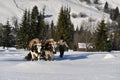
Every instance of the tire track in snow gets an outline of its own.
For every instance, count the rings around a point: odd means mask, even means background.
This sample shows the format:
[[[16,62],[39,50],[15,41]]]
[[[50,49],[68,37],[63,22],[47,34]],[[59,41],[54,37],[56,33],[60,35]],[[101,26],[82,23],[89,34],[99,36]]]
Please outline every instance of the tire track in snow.
[[[25,10],[21,8],[20,8],[17,3],[16,0],[13,0],[13,1],[18,9],[22,10],[23,11]]]

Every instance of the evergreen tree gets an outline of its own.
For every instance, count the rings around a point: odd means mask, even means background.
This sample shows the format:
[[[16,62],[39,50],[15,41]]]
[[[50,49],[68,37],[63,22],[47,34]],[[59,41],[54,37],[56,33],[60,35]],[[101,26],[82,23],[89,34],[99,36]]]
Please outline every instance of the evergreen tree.
[[[68,8],[64,8],[62,7],[60,11],[59,17],[58,20],[56,34],[57,40],[61,38],[62,37],[64,37],[64,40],[67,41],[68,45],[72,48],[73,48],[73,36],[74,28],[70,18],[70,9]]]
[[[110,41],[107,39],[109,39],[108,36],[108,29],[105,23],[104,24],[104,20],[102,20],[98,27],[98,28],[95,34],[95,46],[97,51],[108,51],[110,48],[111,47],[107,45],[110,45]]]
[[[108,3],[109,2],[106,2],[104,8],[104,12],[107,12],[107,14],[109,10]]]
[[[120,8],[116,7],[115,12],[113,19],[114,20],[116,20],[119,15],[119,9]]]
[[[46,39],[51,38],[50,32],[51,34],[51,30],[48,23],[47,25],[46,23],[44,30],[44,36],[45,34],[44,38]]]
[[[56,31],[54,24],[52,20],[51,25],[51,37],[55,39],[55,29]]]
[[[34,6],[31,12],[30,13],[30,9],[29,11],[25,10],[24,14],[22,19],[21,26],[19,29],[18,35],[17,38],[17,45],[20,45],[21,43],[21,47],[26,48],[27,48],[30,41],[31,40],[34,38],[36,38],[43,39],[45,36],[45,32],[48,32],[46,31],[45,31],[47,27],[45,27],[44,16],[44,15],[40,13],[40,15],[37,7],[38,6]]]
[[[108,2],[106,2],[104,8],[104,9],[108,9]]]
[[[117,30],[114,34],[113,43],[113,50],[120,50],[120,31],[118,32]]]
[[[29,37],[28,40],[29,41],[34,37],[30,34],[34,34],[32,32],[31,19],[31,14],[30,9],[27,13],[27,20],[26,21],[27,25],[27,29],[28,33],[27,31]]]
[[[110,14],[110,18],[113,20],[116,20],[119,16],[119,8],[117,6],[116,9],[112,9]]]
[[[31,33],[30,35],[30,28],[28,20],[28,12],[29,11],[25,10],[22,21],[21,26],[17,35],[17,45],[21,45],[22,48],[27,48],[29,43]]]
[[[37,30],[37,34],[38,32],[37,36],[38,38],[43,39],[45,36],[45,32],[44,34],[45,30],[45,25],[44,18],[44,14],[40,13],[38,17]]]
[[[62,36],[64,30],[63,29],[64,25],[63,27],[64,23],[63,25],[64,22],[63,19],[64,21],[63,16],[63,6],[60,11],[60,12],[58,20],[57,27],[56,36],[57,40],[60,39],[61,35]]]
[[[34,6],[31,13],[31,31],[32,35],[31,33],[31,38],[35,38],[39,36],[36,35],[38,34],[37,31],[38,18],[39,14],[38,7],[36,6]]]
[[[97,4],[99,3],[99,0],[94,0],[94,3]]]
[[[7,24],[3,26],[4,30],[3,28],[3,38],[2,45],[5,49],[6,46],[7,48],[10,47],[10,42],[11,38],[10,34],[11,32],[11,28],[8,20],[7,23]]]
[[[115,31],[113,33],[115,34],[112,34],[112,40],[113,38],[112,45],[113,50],[120,50],[120,24],[117,25],[113,27],[117,27],[113,30]]]
[[[2,42],[3,34],[3,24],[0,24],[0,46],[2,46]]]
[[[40,39],[42,39],[46,36],[45,33],[45,31],[46,33],[45,28],[44,16],[45,12],[44,13],[45,9],[43,9],[43,13],[39,13],[38,8],[37,6],[34,6],[32,10],[31,17],[31,31],[32,35],[31,38],[36,38],[36,37]]]

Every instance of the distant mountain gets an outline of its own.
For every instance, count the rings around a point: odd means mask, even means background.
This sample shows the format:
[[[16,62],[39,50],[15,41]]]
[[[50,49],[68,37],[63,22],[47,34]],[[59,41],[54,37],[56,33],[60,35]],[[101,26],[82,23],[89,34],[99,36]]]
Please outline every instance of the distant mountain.
[[[87,0],[3,0],[5,1],[1,0],[0,1],[0,22],[4,24],[8,19],[11,22],[13,22],[14,19],[18,19],[20,22],[23,15],[24,10],[26,9],[31,10],[35,5],[38,6],[40,12],[41,11],[44,9],[45,9],[45,20],[49,22],[53,20],[56,25],[58,18],[58,17],[60,10],[60,8],[63,6],[72,8],[71,9],[71,19],[76,29],[77,25],[78,27],[81,26],[82,22],[86,21],[90,19],[92,19],[95,23],[102,19],[109,20],[110,20],[109,15],[109,14],[103,12],[103,8],[105,4],[106,1],[108,2],[110,8],[115,8],[117,5],[120,9],[120,0],[102,0],[98,0],[99,3],[98,4],[94,4],[94,0],[90,0],[92,1],[89,3],[85,1],[89,1]]]

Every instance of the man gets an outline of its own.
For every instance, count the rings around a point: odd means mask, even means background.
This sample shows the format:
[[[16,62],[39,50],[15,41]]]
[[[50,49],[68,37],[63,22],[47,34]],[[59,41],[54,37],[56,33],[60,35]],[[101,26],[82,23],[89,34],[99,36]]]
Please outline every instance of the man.
[[[61,38],[58,42],[60,54],[60,58],[63,58],[64,52],[66,47],[68,50],[68,46],[66,42],[62,39]]]

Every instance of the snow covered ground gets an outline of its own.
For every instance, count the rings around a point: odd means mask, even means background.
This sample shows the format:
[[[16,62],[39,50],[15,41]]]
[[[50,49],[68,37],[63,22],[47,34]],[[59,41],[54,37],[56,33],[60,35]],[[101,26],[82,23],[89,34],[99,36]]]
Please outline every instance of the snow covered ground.
[[[104,52],[77,52],[71,51],[65,52],[64,58],[62,59],[59,58],[59,53],[58,51],[56,55],[55,53],[55,60],[53,61],[28,61],[24,60],[24,58],[28,53],[29,51],[24,50],[20,50],[13,48],[8,49],[8,50],[0,48],[0,80],[120,80],[120,51]],[[21,20],[23,14],[23,10],[27,8],[27,9],[31,9],[36,5],[38,6],[40,11],[44,8],[45,8],[45,15],[49,16],[51,16],[46,19],[49,21],[53,20],[57,24],[57,20],[61,6],[67,6],[71,7],[71,14],[74,13],[79,14],[80,12],[85,13],[89,16],[86,18],[72,18],[72,22],[73,22],[75,26],[80,26],[82,21],[86,21],[89,17],[91,17],[96,20],[97,19],[98,20],[104,18],[109,19],[109,15],[100,11],[97,10],[94,5],[86,5],[86,3],[80,3],[79,0],[4,0],[0,0],[0,22],[4,23],[8,20],[12,21],[15,17],[19,20]],[[116,6],[120,7],[120,0],[103,0],[99,0],[102,2],[102,6],[104,6],[105,1],[109,1],[110,7],[114,7],[115,8]]]
[[[27,54],[30,51],[22,50],[18,50],[14,48],[11,48],[7,50],[0,48],[0,80],[120,80],[120,53],[119,51],[105,52],[77,52],[71,51],[65,52],[64,58],[62,59],[59,58],[59,53],[58,51],[56,55],[55,53],[55,61],[25,61],[24,58]]]

